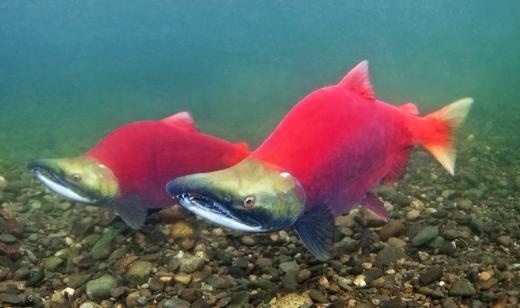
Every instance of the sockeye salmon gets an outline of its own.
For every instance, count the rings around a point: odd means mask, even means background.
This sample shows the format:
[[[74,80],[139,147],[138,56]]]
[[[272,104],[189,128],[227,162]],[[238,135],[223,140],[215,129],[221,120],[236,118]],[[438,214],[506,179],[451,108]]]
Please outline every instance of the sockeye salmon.
[[[138,229],[143,226],[148,209],[164,207],[173,203],[170,197],[163,189],[170,178],[200,172],[206,172],[224,169],[237,163],[248,155],[249,151],[245,143],[234,144],[225,140],[199,132],[190,114],[186,112],[181,112],[159,121],[140,121],[127,124],[111,132],[94,147],[82,156],[72,158],[52,159],[42,159],[29,162],[28,168],[33,171],[38,179],[53,191],[71,200],[87,204],[111,206],[115,208],[120,216],[131,228]]]
[[[185,208],[216,223],[235,229],[252,232],[270,231],[294,226],[306,246],[314,256],[321,260],[330,258],[329,249],[332,243],[333,215],[343,214],[357,204],[363,205],[384,219],[388,218],[382,202],[369,192],[380,183],[396,181],[404,173],[410,152],[414,145],[423,145],[445,167],[450,174],[454,174],[455,154],[452,137],[464,120],[472,103],[472,99],[464,98],[424,117],[419,117],[416,106],[410,102],[397,107],[376,98],[368,76],[368,63],[363,61],[347,74],[338,84],[321,88],[309,94],[291,109],[268,138],[248,157],[237,165],[221,171],[184,176],[169,183],[166,188],[172,196],[177,197]]]

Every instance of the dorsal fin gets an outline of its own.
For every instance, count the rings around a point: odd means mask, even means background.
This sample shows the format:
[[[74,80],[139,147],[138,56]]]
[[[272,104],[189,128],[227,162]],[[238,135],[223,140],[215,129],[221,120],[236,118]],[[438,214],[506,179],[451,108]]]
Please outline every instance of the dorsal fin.
[[[414,115],[418,115],[419,113],[417,106],[414,103],[408,102],[403,104],[399,106],[398,107],[398,108],[410,114]]]
[[[196,131],[198,130],[197,126],[190,113],[188,112],[179,112],[161,120],[163,122],[169,125],[170,125],[181,128],[191,131]]]
[[[347,74],[338,84],[340,86],[347,90],[355,92],[371,100],[375,99],[375,94],[374,94],[372,85],[369,78],[368,61],[364,60],[351,70]]]

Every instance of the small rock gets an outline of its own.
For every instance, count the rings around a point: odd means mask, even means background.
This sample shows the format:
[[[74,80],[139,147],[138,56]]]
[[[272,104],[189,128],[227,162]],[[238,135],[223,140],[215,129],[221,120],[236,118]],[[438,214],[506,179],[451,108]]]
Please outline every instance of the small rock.
[[[159,211],[159,216],[163,224],[170,224],[176,221],[185,219],[187,215],[186,210],[183,209],[181,205],[175,205],[170,207],[164,208]]]
[[[0,241],[5,243],[7,244],[11,244],[16,242],[17,241],[16,237],[8,233],[1,233],[0,236]]]
[[[497,237],[497,242],[501,245],[506,246],[510,246],[513,242],[510,236],[506,235],[501,235]]]
[[[86,302],[82,303],[79,307],[80,308],[103,308],[103,306],[98,304],[94,302]]]
[[[230,307],[231,306],[243,307],[246,306],[249,302],[250,298],[249,293],[248,291],[241,291],[239,292],[233,292],[231,295]]]
[[[396,262],[398,260],[403,258],[407,258],[407,256],[403,249],[398,247],[389,246],[385,246],[377,255],[375,264],[376,266],[389,265]]]
[[[192,277],[190,274],[181,273],[174,275],[174,279],[175,281],[184,285],[188,285],[191,281]]]
[[[301,269],[303,270],[298,271],[297,279],[298,283],[302,283],[304,282],[311,277],[312,274],[310,270],[306,269]]]
[[[48,271],[53,272],[57,270],[64,262],[64,260],[59,257],[55,256],[51,256],[46,259],[44,263],[44,269]]]
[[[442,277],[443,273],[442,269],[438,268],[439,267],[434,267],[429,269],[425,272],[419,275],[419,280],[420,284],[424,286],[429,284],[440,279]]]
[[[228,276],[222,276],[212,275],[205,281],[215,289],[227,289],[233,286],[233,279]]]
[[[380,231],[380,236],[381,240],[385,241],[391,237],[398,235],[403,229],[404,231],[404,226],[402,222],[399,220],[395,219],[391,219],[388,223],[383,226]]]
[[[466,211],[471,209],[473,205],[471,201],[472,200],[467,199],[463,199],[458,202],[458,207],[463,210],[467,210]]]
[[[337,282],[340,287],[347,290],[350,290],[351,286],[353,283],[353,281],[347,278],[343,277],[339,277]]]
[[[458,296],[467,297],[476,294],[476,291],[472,284],[467,280],[465,279],[454,281],[450,288],[448,294],[451,296]]]
[[[86,294],[92,299],[98,300],[101,299],[106,299],[110,297],[110,292],[112,288],[116,287],[117,283],[115,279],[110,275],[106,274],[96,279],[88,281],[86,285]]]
[[[179,268],[180,272],[190,274],[200,269],[204,264],[204,259],[192,255],[188,253],[184,253],[180,259],[180,264]]]
[[[0,175],[0,191],[6,188],[8,184],[8,181],[5,179],[6,178]]]
[[[387,241],[387,243],[391,246],[401,248],[405,248],[407,244],[406,241],[403,240],[399,238],[394,237],[390,237]]]
[[[174,299],[166,299],[159,303],[159,308],[190,308],[190,303],[184,300],[176,298],[172,298]]]
[[[128,307],[136,307],[140,306],[139,304],[139,300],[141,296],[140,292],[139,291],[136,291],[129,293],[126,298],[125,302]]]
[[[256,266],[260,268],[272,267],[273,263],[272,259],[268,258],[260,257],[262,258],[258,258],[256,262]]]
[[[126,279],[135,284],[140,284],[146,282],[153,268],[153,267],[152,263],[145,261],[136,261],[131,264],[126,273]]]
[[[65,282],[68,287],[74,288],[78,288],[83,285],[89,280],[91,276],[90,274],[82,273],[73,273],[65,279]]]
[[[0,303],[15,305],[16,305],[23,304],[21,303],[25,300],[22,297],[15,294],[4,293],[0,293]]]
[[[416,209],[412,209],[406,213],[406,216],[407,220],[412,221],[414,221],[418,219],[420,215],[420,211]]]
[[[365,280],[365,276],[363,275],[360,275],[356,276],[353,282],[355,286],[360,287],[365,287],[367,284]]]
[[[296,263],[293,261],[287,261],[289,262],[284,262],[279,265],[280,270],[281,270],[286,273],[290,271],[298,271],[300,266]]]
[[[324,303],[328,302],[328,300],[327,296],[323,294],[323,293],[316,289],[310,289],[308,292],[309,296],[315,301],[320,303]]]
[[[434,226],[428,226],[424,228],[417,234],[417,235],[412,238],[411,244],[416,247],[419,247],[427,243],[433,239],[439,234],[439,230],[438,227]]]
[[[190,302],[190,303],[193,302],[198,299],[202,296],[202,292],[200,289],[190,288],[186,288],[181,291],[180,298],[181,298]]]
[[[185,221],[179,221],[169,225],[170,233],[170,237],[174,239],[180,239],[193,236],[194,232],[192,225]]]
[[[245,235],[241,237],[241,243],[248,246],[252,246],[256,245],[256,241],[254,237],[254,236],[249,235]]]
[[[45,275],[43,269],[39,267],[35,267],[31,269],[30,273],[29,278],[26,283],[26,286],[31,287],[39,286],[43,281]]]
[[[300,307],[304,305],[309,305],[313,304],[312,300],[308,294],[306,293],[289,293],[285,295],[284,295],[275,301],[271,306],[273,308],[281,308],[296,307]]]

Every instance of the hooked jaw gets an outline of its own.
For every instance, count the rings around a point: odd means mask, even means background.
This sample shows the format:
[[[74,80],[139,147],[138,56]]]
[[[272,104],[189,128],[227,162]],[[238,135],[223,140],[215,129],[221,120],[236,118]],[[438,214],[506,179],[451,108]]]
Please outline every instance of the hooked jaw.
[[[171,196],[178,199],[181,205],[195,214],[220,225],[233,229],[248,232],[263,232],[286,228],[292,225],[302,213],[305,200],[305,194],[296,179],[286,172],[281,172],[277,169],[265,165],[255,160],[249,159],[230,168],[215,172],[190,175],[175,179],[167,184],[166,189]]]
[[[42,159],[30,161],[26,167],[35,174],[36,178],[54,192],[70,200],[87,204],[96,204],[104,200],[117,194],[118,187],[117,182],[111,171],[106,166],[102,165],[90,158],[81,156],[76,158],[54,159]]]

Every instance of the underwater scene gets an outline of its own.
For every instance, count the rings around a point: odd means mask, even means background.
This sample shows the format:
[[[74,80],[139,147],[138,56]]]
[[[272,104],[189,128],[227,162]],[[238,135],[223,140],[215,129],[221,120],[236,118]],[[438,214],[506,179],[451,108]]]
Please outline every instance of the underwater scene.
[[[520,307],[520,48],[520,1],[498,1],[274,1],[209,0],[205,1],[28,1],[4,0],[0,2],[0,307],[9,307],[445,307]]]

